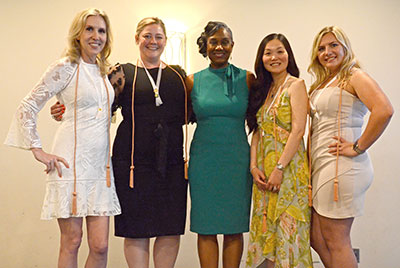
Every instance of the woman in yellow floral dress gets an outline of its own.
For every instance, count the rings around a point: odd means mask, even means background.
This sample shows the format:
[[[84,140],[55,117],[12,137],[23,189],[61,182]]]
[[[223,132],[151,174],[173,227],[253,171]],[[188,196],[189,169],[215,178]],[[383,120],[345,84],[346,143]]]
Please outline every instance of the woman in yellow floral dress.
[[[257,88],[250,93],[247,119],[250,130],[253,134],[251,145],[251,153],[250,170],[254,180],[253,193],[253,209],[246,266],[254,268],[288,267],[312,267],[309,232],[310,228],[310,209],[308,205],[308,196],[309,174],[307,158],[304,147],[303,138],[306,122],[308,99],[304,81],[298,78],[299,72],[290,45],[283,34],[270,34],[263,39],[259,47],[255,64],[255,69],[257,77]]]

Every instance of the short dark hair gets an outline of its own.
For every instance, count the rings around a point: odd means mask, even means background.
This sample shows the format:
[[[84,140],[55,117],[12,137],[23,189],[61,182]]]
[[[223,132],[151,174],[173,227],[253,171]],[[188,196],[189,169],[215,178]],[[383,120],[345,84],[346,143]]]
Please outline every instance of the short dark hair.
[[[200,36],[199,38],[198,36],[197,42],[199,49],[199,53],[203,55],[205,57],[207,57],[207,42],[208,38],[218,31],[218,30],[222,28],[226,30],[230,35],[231,37],[231,41],[233,41],[233,35],[231,30],[225,23],[217,21],[209,21]]]
[[[283,34],[277,33],[273,33],[266,36],[261,42],[258,48],[254,68],[255,68],[256,78],[254,89],[250,90],[248,107],[246,116],[247,122],[250,132],[257,129],[257,123],[256,114],[264,102],[267,96],[271,86],[273,80],[270,72],[265,69],[263,62],[263,58],[265,47],[269,41],[276,39],[282,42],[288,54],[288,61],[287,72],[295,77],[299,77],[299,70],[296,63],[293,52],[289,43],[287,39]]]

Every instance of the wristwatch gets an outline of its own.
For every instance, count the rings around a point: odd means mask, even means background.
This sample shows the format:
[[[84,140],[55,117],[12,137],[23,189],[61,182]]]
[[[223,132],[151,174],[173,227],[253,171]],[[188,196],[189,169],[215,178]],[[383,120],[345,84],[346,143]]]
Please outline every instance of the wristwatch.
[[[357,139],[354,143],[352,148],[356,153],[360,155],[361,154],[362,154],[367,150],[361,150],[358,145],[358,141]]]
[[[280,163],[278,162],[276,166],[277,169],[283,171],[284,170],[284,166]]]

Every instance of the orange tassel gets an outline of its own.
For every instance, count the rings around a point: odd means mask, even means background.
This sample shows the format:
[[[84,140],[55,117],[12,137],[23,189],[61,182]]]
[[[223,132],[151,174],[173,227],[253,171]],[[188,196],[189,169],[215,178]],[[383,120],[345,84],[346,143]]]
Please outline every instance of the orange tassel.
[[[134,165],[130,166],[130,180],[129,184],[130,188],[134,188],[134,166],[132,166]]]
[[[106,168],[106,177],[107,187],[111,187],[111,183],[110,172],[110,165],[107,165]]]
[[[334,181],[334,201],[336,201],[337,203],[338,199],[338,181],[336,178]]]
[[[188,180],[188,164],[186,159],[184,162],[184,175],[186,180]]]
[[[308,185],[308,195],[309,207],[312,207],[312,186],[310,185]]]
[[[77,193],[75,192],[73,192],[72,205],[72,215],[76,215],[77,213]]]
[[[267,231],[267,217],[266,213],[267,214],[265,210],[264,209],[263,216],[262,225],[262,229],[263,233],[266,233]]]

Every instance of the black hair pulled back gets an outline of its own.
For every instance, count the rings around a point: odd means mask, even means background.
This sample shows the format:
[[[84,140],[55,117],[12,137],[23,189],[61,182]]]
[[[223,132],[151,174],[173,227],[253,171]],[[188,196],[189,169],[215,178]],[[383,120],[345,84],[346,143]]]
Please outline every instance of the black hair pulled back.
[[[198,38],[197,40],[197,44],[199,48],[199,53],[203,55],[203,57],[207,57],[207,41],[209,37],[216,33],[219,29],[223,28],[224,29],[230,34],[232,42],[233,40],[233,35],[231,30],[225,23],[217,21],[209,21],[205,27],[204,30]]]

